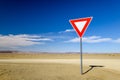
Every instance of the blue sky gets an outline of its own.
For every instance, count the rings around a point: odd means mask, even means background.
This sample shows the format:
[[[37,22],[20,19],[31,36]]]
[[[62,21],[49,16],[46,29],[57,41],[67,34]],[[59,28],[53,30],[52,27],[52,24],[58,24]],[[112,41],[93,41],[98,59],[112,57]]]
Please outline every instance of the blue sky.
[[[86,52],[99,52],[97,53],[106,52],[120,52],[120,4],[119,6],[120,1],[118,0],[67,0],[0,0],[0,50],[10,50],[31,51],[52,52],[79,52],[80,45],[79,44],[79,39],[76,33],[72,28],[72,27],[69,22],[70,19],[73,19],[87,17],[93,16],[93,21],[92,19],[91,23],[85,33],[83,39],[83,51]]]

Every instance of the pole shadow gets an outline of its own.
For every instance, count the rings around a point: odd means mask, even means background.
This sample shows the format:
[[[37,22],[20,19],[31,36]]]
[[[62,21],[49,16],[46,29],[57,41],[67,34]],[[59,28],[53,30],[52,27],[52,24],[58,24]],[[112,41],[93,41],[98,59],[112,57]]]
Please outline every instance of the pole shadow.
[[[96,67],[105,67],[101,65],[89,65],[90,68],[86,71],[82,73],[83,75],[87,73]]]

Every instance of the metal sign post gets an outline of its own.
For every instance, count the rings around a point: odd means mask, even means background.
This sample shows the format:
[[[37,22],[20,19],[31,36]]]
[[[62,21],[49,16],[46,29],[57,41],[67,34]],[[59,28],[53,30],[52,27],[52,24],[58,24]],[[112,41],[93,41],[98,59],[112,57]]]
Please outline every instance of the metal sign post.
[[[81,72],[80,70],[82,76],[83,73],[83,65],[82,52],[82,37],[80,37],[80,64]]]

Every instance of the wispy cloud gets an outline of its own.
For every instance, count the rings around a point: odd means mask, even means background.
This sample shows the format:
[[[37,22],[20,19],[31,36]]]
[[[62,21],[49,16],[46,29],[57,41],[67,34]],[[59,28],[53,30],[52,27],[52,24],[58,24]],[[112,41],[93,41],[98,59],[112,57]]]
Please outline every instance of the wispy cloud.
[[[94,43],[107,42],[112,41],[112,39],[110,38],[103,38],[99,36],[91,36],[89,37],[83,37],[83,42],[88,43]],[[77,37],[70,40],[64,42],[71,42],[75,43],[80,41],[81,40]]]
[[[52,41],[52,39],[46,38],[44,38],[38,35],[30,35],[24,34],[16,35],[11,34],[7,35],[0,35],[0,47],[3,48],[1,47],[6,48],[19,47],[25,46],[29,46],[39,44],[44,44],[44,41]]]
[[[72,29],[67,29],[63,31],[58,32],[60,33],[64,33],[73,32],[76,30]]]
[[[120,43],[120,38],[117,39],[113,41],[116,43]]]
[[[30,39],[28,40],[35,41],[54,41],[52,39],[48,38],[40,38],[38,39]]]
[[[90,37],[85,37],[83,38],[83,42],[90,43],[95,43],[104,42],[108,42],[113,40],[110,38],[103,38],[99,36],[92,36]]]
[[[76,30],[72,29],[67,29],[63,32],[74,32]]]

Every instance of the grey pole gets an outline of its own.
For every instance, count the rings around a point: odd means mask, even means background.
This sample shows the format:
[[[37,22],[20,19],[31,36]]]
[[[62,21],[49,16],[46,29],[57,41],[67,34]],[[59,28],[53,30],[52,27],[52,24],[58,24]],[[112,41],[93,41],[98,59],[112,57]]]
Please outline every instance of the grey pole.
[[[80,66],[81,72],[80,70],[82,76],[83,73],[83,67],[82,54],[82,37],[80,37]]]

